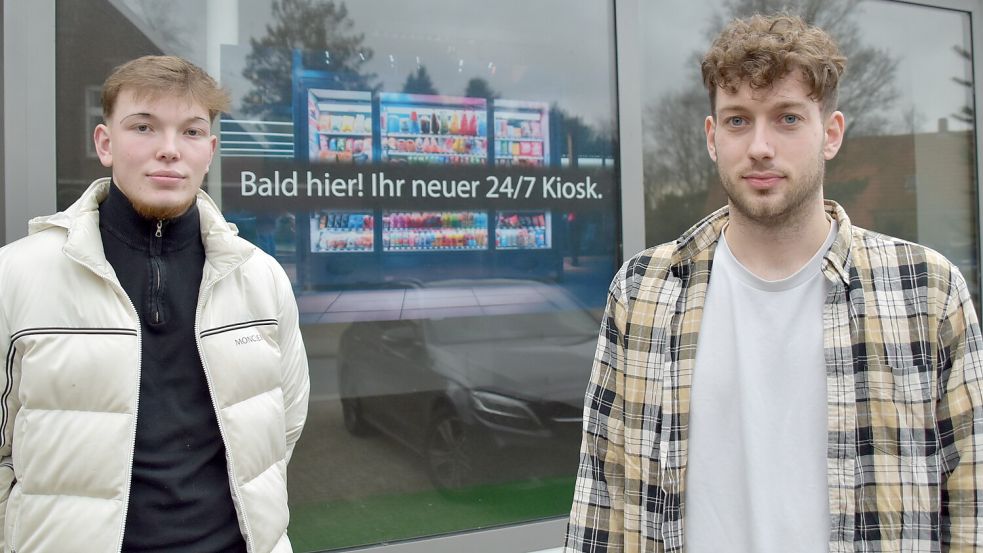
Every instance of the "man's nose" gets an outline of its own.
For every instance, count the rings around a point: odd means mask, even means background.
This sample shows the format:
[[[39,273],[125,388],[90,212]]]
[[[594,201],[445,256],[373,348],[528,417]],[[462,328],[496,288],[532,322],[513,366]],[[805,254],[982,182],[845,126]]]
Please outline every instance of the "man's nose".
[[[178,159],[180,155],[177,142],[178,140],[176,133],[170,132],[163,132],[161,136],[160,142],[158,146],[157,159],[172,161]]]
[[[748,156],[754,159],[768,159],[774,157],[773,138],[770,131],[766,125],[757,125],[754,129],[748,149]]]

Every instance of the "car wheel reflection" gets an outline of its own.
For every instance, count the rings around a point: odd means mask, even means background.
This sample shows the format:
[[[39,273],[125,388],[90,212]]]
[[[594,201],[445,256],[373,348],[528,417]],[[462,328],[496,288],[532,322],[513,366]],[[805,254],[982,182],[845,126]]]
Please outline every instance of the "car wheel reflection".
[[[352,435],[358,437],[363,437],[372,435],[374,430],[365,418],[363,405],[354,388],[354,384],[349,373],[350,369],[346,366],[342,366],[339,372],[342,396],[341,401],[343,421],[346,430]]]
[[[372,429],[365,420],[364,417],[361,404],[359,398],[346,398],[341,400],[344,426],[349,433],[354,436],[361,437],[372,435]]]
[[[452,409],[445,408],[437,411],[429,431],[425,451],[428,470],[431,480],[439,490],[455,490],[468,485],[473,481],[475,456],[470,429]]]

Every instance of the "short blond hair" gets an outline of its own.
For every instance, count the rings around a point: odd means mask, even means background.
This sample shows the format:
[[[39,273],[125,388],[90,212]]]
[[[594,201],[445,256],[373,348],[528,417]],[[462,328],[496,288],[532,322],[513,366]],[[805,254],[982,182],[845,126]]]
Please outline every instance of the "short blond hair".
[[[759,15],[731,21],[717,37],[702,60],[701,67],[704,84],[710,96],[711,112],[715,114],[717,88],[736,94],[738,88],[745,83],[755,90],[766,89],[792,72],[800,71],[811,98],[819,103],[823,113],[828,114],[836,109],[838,85],[846,65],[846,58],[840,52],[834,40],[823,29],[808,24],[800,18],[786,13],[767,16]]]
[[[208,109],[210,121],[214,121],[218,114],[229,109],[229,95],[214,79],[198,66],[182,58],[174,56],[144,56],[119,65],[106,80],[102,86],[101,100],[103,115],[106,120],[111,117],[117,100],[124,89],[130,91],[138,98],[169,96],[184,97]]]

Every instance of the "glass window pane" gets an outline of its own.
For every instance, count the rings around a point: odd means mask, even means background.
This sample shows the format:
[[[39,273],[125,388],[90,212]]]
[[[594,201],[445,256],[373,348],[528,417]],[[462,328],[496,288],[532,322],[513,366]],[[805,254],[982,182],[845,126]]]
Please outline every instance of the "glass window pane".
[[[847,136],[838,156],[826,165],[825,196],[842,203],[854,224],[933,247],[958,265],[966,277],[979,309],[977,184],[975,176],[974,115],[969,13],[884,1],[738,1],[643,3],[643,18],[654,32],[645,34],[644,98],[650,99],[643,110],[647,245],[670,241],[708,213],[727,202],[706,149],[703,122],[710,106],[699,73],[699,61],[712,39],[727,20],[757,12],[769,12],[785,7],[832,32],[848,59],[846,75],[841,83],[839,106],[847,118]]]
[[[205,185],[240,233],[282,263],[294,285],[311,368],[312,398],[308,422],[290,465],[291,540],[296,551],[319,551],[513,523],[566,514],[570,507],[580,439],[582,405],[608,283],[620,259],[613,3],[584,0],[505,1],[495,3],[435,1],[224,0],[220,1],[89,0],[57,2],[58,140],[58,208],[66,208],[93,179],[109,174],[90,153],[92,127],[100,118],[97,88],[114,66],[143,54],[179,54],[211,71],[232,94],[232,107],[215,125],[221,144]]]

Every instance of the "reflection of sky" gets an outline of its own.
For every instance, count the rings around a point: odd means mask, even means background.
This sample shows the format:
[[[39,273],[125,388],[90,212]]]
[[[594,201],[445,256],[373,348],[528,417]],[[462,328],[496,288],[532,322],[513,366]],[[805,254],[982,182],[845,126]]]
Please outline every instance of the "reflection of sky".
[[[968,89],[953,82],[952,77],[969,79],[970,66],[952,51],[954,44],[969,49],[968,29],[969,19],[966,13],[885,1],[865,1],[860,3],[856,16],[866,45],[888,51],[898,59],[896,82],[900,97],[894,109],[900,130],[904,112],[914,105],[917,111],[916,122],[920,131],[935,131],[939,118],[948,117],[951,131],[969,128],[949,116],[970,101]],[[642,27],[650,31],[643,34],[643,98],[650,100],[684,87],[679,81],[684,78],[686,84],[699,81],[699,71],[695,53],[702,54],[709,44],[708,34],[709,18],[721,9],[722,1],[694,3],[687,0],[665,0],[655,3],[643,3]]]
[[[439,93],[460,96],[471,77],[484,77],[503,97],[552,102],[593,124],[607,127],[614,120],[615,92],[613,15],[610,3],[591,0],[501,0],[492,4],[469,1],[425,0],[359,0],[346,3],[355,33],[365,33],[365,42],[376,54],[365,70],[375,73],[384,91],[399,91],[418,60],[426,67]],[[970,67],[951,50],[954,45],[968,46],[968,17],[966,13],[880,0],[862,1],[856,13],[866,44],[891,52],[898,60],[896,82],[900,97],[894,109],[900,130],[905,112],[915,106],[919,131],[935,130],[939,118],[949,116],[949,129],[966,129],[966,125],[950,117],[969,101],[967,89],[953,82],[951,77],[968,78]],[[722,1],[665,0],[642,3],[643,56],[642,95],[650,101],[699,79],[694,56],[706,49],[711,16],[721,10]],[[167,50],[203,63],[205,9],[199,1],[111,0],[126,7],[153,27],[165,29],[156,39],[167,43]],[[239,0],[240,44],[248,48],[249,39],[263,36],[269,20],[271,0]],[[234,91],[247,91],[249,83],[224,70],[225,84]]]
[[[388,0],[359,0],[346,3],[353,24],[350,34],[365,33],[364,45],[376,53],[364,70],[376,74],[383,91],[400,91],[409,73],[417,71],[418,63],[426,67],[438,92],[447,95],[462,95],[470,78],[481,77],[488,81],[492,89],[505,98],[553,103],[590,123],[610,129],[616,115],[613,14],[611,3],[592,0],[500,0],[492,4],[477,1],[415,0],[411,2]],[[262,38],[270,21],[271,0],[239,0],[240,45],[248,48],[250,38]],[[167,50],[202,63],[205,33],[183,33],[184,40],[168,40]],[[141,18],[166,25],[154,0],[113,0],[125,5]],[[172,5],[171,21],[202,19],[205,15],[201,4],[182,0]],[[249,89],[248,81],[223,83],[239,95]],[[234,79],[233,75],[223,69],[223,79]]]

